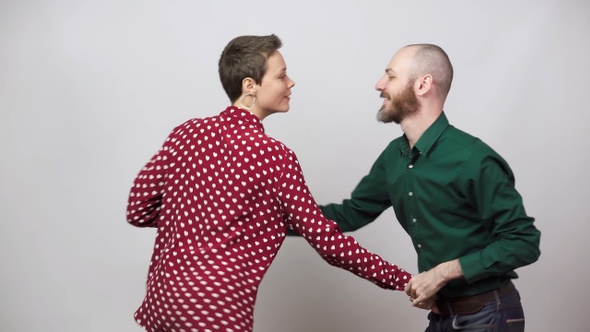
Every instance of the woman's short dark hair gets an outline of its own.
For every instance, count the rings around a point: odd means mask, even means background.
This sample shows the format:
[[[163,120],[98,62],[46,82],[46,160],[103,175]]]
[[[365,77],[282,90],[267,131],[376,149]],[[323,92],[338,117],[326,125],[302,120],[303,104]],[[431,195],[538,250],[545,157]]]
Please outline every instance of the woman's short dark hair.
[[[282,42],[275,34],[265,36],[239,36],[230,41],[224,49],[219,60],[219,74],[222,85],[232,103],[233,103],[242,95],[242,82],[244,78],[251,77],[256,83],[260,84],[266,70],[266,62],[269,56],[282,46]]]

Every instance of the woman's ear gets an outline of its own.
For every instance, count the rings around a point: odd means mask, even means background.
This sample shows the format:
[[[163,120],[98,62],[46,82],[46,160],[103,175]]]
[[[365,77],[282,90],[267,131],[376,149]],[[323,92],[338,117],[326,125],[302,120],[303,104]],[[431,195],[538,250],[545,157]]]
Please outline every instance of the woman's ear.
[[[244,94],[248,94],[253,95],[255,91],[256,82],[250,77],[247,77],[242,80],[242,93]]]

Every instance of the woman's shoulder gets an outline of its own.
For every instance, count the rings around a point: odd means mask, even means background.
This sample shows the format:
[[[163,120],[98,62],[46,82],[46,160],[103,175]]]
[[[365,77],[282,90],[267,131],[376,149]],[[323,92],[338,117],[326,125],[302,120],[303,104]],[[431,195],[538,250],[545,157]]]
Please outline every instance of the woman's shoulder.
[[[287,145],[276,139],[272,137],[266,135],[262,135],[259,141],[255,142],[255,146],[259,149],[268,153],[284,155],[294,155],[294,153]]]

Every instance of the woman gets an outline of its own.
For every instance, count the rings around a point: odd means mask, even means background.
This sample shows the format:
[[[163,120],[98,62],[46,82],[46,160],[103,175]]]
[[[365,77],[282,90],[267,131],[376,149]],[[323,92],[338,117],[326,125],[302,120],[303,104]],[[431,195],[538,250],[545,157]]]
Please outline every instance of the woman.
[[[285,62],[280,52],[281,40],[275,36],[238,36],[226,46],[219,60],[219,72],[222,84],[233,105],[216,116],[189,120],[174,129],[158,152],[139,173],[130,192],[127,211],[128,222],[137,227],[157,227],[157,235],[147,280],[147,293],[142,304],[135,314],[136,321],[148,331],[252,331],[254,306],[259,284],[284,240],[288,227],[303,236],[328,263],[346,269],[384,288],[403,290],[411,275],[359,246],[352,237],[344,236],[336,224],[323,216],[307,187],[295,154],[283,144],[265,135],[262,120],[269,114],[289,111],[289,98],[294,82],[287,76]]]

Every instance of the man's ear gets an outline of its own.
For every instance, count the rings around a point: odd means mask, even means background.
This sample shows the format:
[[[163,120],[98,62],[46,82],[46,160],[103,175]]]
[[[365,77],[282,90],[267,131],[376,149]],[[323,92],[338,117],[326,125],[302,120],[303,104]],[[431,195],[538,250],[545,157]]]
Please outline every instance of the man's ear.
[[[432,75],[428,74],[417,79],[414,86],[415,91],[416,95],[420,95],[421,96],[425,94],[433,88],[433,79]]]

